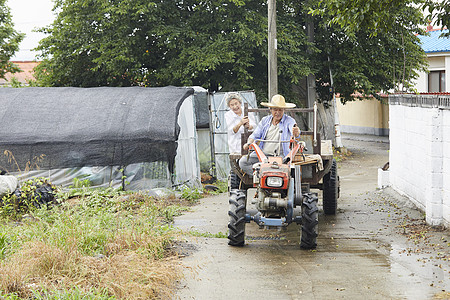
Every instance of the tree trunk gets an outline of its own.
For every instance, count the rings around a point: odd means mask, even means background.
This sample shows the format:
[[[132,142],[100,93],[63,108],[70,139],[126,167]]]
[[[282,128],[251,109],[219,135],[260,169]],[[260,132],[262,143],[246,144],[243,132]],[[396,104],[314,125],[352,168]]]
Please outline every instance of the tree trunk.
[[[318,130],[321,135],[321,139],[324,140],[332,140],[333,145],[336,145],[334,117],[334,113],[335,113],[333,105],[329,105],[326,109],[322,103],[317,103],[318,111],[317,117]]]

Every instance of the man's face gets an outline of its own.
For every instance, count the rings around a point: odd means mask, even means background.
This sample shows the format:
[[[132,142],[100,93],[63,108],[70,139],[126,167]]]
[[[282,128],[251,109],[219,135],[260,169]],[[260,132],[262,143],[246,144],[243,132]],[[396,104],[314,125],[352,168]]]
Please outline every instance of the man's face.
[[[273,117],[273,121],[276,123],[280,122],[282,118],[284,113],[284,109],[280,108],[270,108],[271,113]]]

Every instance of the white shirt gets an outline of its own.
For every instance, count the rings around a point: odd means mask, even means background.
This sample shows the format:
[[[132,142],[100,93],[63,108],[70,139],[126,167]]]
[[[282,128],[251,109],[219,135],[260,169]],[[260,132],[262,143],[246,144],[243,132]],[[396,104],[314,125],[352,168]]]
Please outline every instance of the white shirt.
[[[240,126],[238,131],[235,133],[233,129],[241,120],[243,117],[243,111],[240,116],[236,114],[231,110],[230,110],[225,113],[225,119],[227,127],[228,139],[229,153],[236,153],[241,154],[241,135],[244,131],[244,126]],[[256,125],[255,117],[253,113],[249,113],[249,123],[254,129]]]

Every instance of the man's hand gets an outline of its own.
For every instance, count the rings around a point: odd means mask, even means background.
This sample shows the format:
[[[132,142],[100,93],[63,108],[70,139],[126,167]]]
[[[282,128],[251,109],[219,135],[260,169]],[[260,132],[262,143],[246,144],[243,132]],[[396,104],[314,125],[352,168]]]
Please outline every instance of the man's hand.
[[[243,145],[243,148],[246,152],[249,148],[249,147],[254,141],[253,139],[249,139],[246,144]]]
[[[292,129],[292,133],[294,137],[298,137],[300,134],[300,130],[298,126],[296,125],[298,124],[294,124],[293,128]]]

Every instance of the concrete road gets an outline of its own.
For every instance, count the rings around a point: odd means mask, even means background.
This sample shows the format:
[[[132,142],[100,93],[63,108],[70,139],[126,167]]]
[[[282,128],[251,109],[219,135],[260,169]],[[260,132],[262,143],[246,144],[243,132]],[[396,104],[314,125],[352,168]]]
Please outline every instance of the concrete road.
[[[300,227],[293,223],[285,230],[273,230],[261,229],[254,223],[246,224],[246,245],[242,247],[228,247],[226,238],[197,237],[190,238],[183,243],[185,278],[180,283],[175,299],[244,299],[248,298],[263,299],[450,299],[450,236],[448,230],[430,228],[423,223],[423,214],[409,204],[407,200],[390,189],[377,190],[377,169],[388,161],[388,143],[345,139],[344,144],[353,154],[350,158],[338,163],[338,170],[341,181],[341,195],[338,206],[338,213],[334,216],[326,216],[321,212],[319,216],[319,233],[317,250],[303,250],[299,249]],[[204,199],[192,211],[177,218],[174,225],[181,229],[201,232],[205,237],[227,232],[228,214],[228,196],[224,194]],[[319,208],[321,208],[321,194],[319,193]]]

